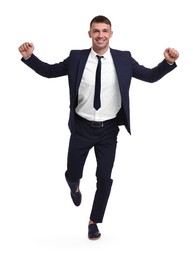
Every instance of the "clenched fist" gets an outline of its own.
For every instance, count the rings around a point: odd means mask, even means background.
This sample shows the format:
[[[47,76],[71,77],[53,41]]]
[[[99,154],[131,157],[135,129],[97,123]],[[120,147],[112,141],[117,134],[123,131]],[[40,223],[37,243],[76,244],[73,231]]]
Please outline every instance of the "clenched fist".
[[[173,48],[167,48],[164,52],[164,56],[168,63],[174,63],[177,59],[179,56],[179,52]]]
[[[24,59],[28,59],[32,54],[34,50],[34,46],[33,43],[26,42],[24,43],[17,49],[19,49],[19,53],[20,52]]]

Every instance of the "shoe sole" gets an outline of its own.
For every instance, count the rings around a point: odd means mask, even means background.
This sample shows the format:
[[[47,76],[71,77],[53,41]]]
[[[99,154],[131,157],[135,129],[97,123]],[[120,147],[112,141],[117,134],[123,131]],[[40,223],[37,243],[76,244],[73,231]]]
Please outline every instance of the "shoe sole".
[[[99,236],[95,238],[96,237],[92,238],[88,237],[89,240],[97,240],[101,238],[101,235]]]

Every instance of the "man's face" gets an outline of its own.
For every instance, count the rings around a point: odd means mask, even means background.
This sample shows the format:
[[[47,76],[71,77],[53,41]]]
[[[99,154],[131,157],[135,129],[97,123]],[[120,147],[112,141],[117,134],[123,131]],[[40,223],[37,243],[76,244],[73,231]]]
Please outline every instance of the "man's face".
[[[98,53],[98,52],[102,54],[106,52],[109,46],[109,40],[112,36],[113,32],[112,33],[110,25],[103,23],[92,23],[90,30],[88,33],[90,38],[92,39],[92,46],[94,50],[94,51]]]

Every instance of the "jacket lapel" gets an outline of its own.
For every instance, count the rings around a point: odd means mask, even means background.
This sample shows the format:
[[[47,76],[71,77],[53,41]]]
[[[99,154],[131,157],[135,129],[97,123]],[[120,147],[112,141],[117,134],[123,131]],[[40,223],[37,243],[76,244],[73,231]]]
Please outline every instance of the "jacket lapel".
[[[117,75],[118,80],[121,93],[122,95],[123,91],[124,84],[122,79],[124,79],[125,78],[123,73],[123,69],[122,62],[123,64],[122,57],[120,54],[120,52],[118,52],[112,49],[110,49],[113,60],[115,67]]]
[[[80,83],[83,73],[88,57],[91,49],[85,49],[87,50],[83,50],[81,53],[80,61],[78,69],[77,77],[76,86],[76,92],[78,92],[78,89],[80,85]]]

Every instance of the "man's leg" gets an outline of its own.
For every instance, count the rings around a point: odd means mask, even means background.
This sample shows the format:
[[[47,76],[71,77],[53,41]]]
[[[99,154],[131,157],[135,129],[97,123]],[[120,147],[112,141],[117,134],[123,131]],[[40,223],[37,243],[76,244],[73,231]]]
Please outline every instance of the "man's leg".
[[[80,135],[77,133],[73,133],[70,138],[68,154],[67,165],[67,170],[65,174],[65,177],[71,191],[71,197],[75,205],[78,206],[80,205],[82,197],[82,195],[79,189],[80,180],[82,177],[84,165],[89,151],[91,148],[91,144]]]
[[[119,129],[117,125],[112,125],[112,126],[105,129],[103,134],[100,138],[99,142],[95,145],[95,151],[97,162],[97,167],[96,174],[97,180],[96,191],[91,212],[90,217],[91,222],[90,223],[94,222],[97,223],[102,223],[105,212],[111,189],[113,181],[111,178],[112,169],[114,164],[116,150],[117,144],[117,135],[119,131]]]

